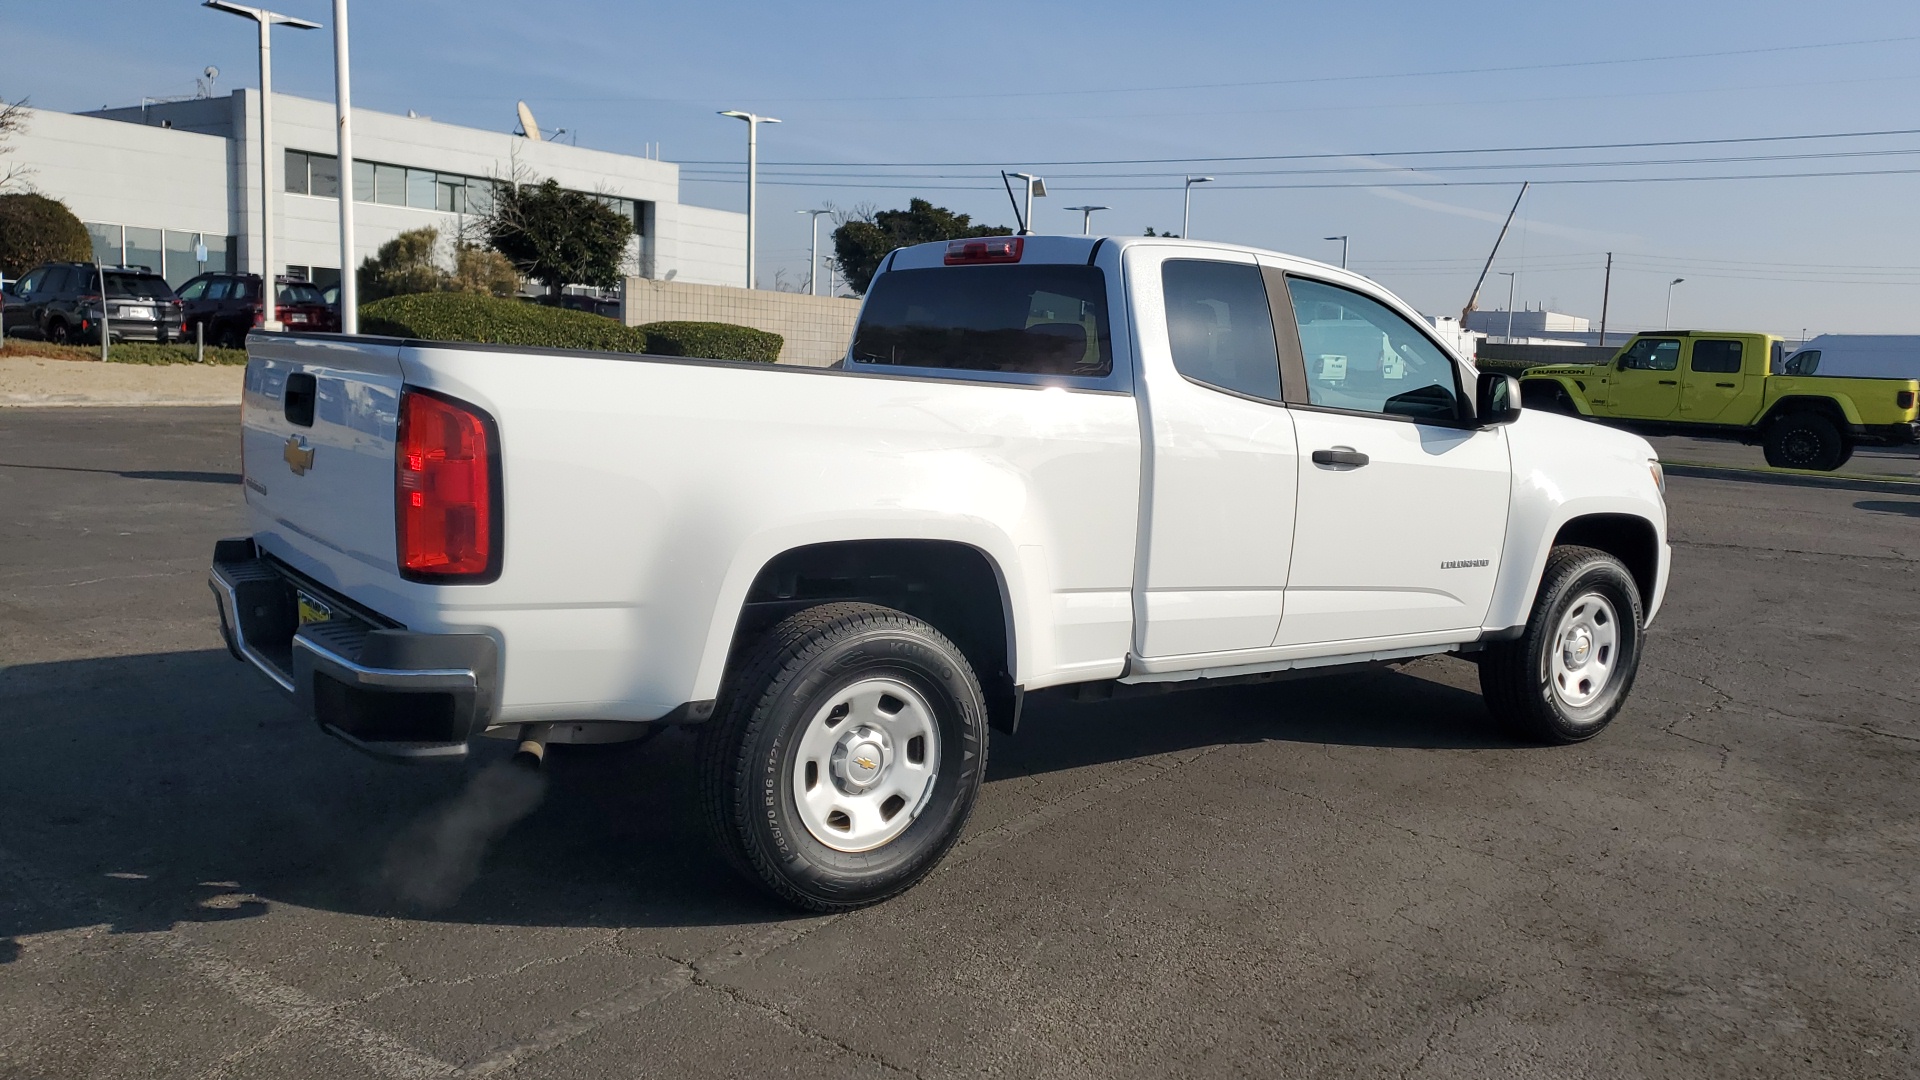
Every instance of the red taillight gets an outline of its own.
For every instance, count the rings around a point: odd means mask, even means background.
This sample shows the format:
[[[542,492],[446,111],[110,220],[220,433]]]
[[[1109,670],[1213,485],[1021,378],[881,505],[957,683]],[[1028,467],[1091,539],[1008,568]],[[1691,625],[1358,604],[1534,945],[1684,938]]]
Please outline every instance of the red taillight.
[[[956,265],[990,263],[1013,263],[1021,261],[1024,238],[1015,236],[998,236],[994,237],[961,239],[949,241],[944,259],[945,265]]]
[[[253,311],[253,325],[257,327],[264,325],[264,309],[257,307]]]
[[[1915,404],[1915,395],[1913,391],[1898,391],[1896,399],[1898,409],[1905,410],[1913,408]]]
[[[399,561],[403,575],[415,580],[492,578],[499,570],[499,523],[494,465],[496,450],[491,419],[473,408],[420,390],[407,390],[402,397],[396,451],[396,521]]]

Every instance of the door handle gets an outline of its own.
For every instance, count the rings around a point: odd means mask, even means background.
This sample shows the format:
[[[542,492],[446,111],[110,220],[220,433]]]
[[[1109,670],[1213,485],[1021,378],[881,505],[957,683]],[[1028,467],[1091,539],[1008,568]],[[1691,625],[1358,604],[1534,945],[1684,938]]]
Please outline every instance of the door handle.
[[[1721,388],[1735,388],[1737,384],[1729,382],[1720,382],[1715,384],[1716,387]]]
[[[1367,465],[1371,459],[1367,454],[1346,448],[1314,450],[1311,454],[1312,462],[1319,465],[1341,465],[1358,467]]]
[[[1677,385],[1677,380],[1659,380],[1658,385]]]

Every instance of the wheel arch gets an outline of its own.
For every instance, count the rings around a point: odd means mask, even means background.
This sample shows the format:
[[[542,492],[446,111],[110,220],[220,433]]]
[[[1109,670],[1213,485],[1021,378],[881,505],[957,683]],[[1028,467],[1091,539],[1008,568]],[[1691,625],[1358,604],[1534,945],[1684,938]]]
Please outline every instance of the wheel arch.
[[[1577,414],[1583,416],[1592,416],[1592,409],[1583,390],[1572,376],[1529,376],[1521,378],[1522,401],[1523,407],[1554,411],[1547,408],[1549,396],[1557,392],[1565,395]]]
[[[1796,395],[1782,398],[1775,402],[1754,426],[1763,430],[1779,420],[1796,412],[1810,412],[1822,415],[1839,426],[1843,437],[1849,437],[1849,428],[1858,426],[1860,421],[1856,412],[1852,410],[1851,403],[1837,398],[1818,395]]]
[[[1590,513],[1569,519],[1557,531],[1550,547],[1583,546],[1603,551],[1620,560],[1627,568],[1641,594],[1643,606],[1650,610],[1656,597],[1660,579],[1660,538],[1652,522],[1638,515],[1622,513]]]
[[[1011,727],[1017,708],[1018,647],[1022,640],[1013,599],[1018,594],[1001,561],[980,546],[956,539],[895,537],[814,542],[788,547],[762,561],[731,614],[720,681],[757,636],[790,613],[820,604],[854,599],[897,609],[924,620],[954,641],[975,668],[996,726]]]

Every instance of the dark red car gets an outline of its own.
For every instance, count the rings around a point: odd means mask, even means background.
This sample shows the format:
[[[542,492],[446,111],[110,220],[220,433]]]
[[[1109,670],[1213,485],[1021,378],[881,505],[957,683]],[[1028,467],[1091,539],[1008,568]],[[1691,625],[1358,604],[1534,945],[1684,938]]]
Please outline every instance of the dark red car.
[[[204,325],[206,343],[223,347],[243,347],[247,333],[264,322],[260,276],[226,273],[208,273],[192,278],[178,292],[183,305],[188,338],[193,336],[195,326]],[[339,331],[339,318],[315,285],[282,277],[278,281],[276,316],[286,330],[332,332]]]

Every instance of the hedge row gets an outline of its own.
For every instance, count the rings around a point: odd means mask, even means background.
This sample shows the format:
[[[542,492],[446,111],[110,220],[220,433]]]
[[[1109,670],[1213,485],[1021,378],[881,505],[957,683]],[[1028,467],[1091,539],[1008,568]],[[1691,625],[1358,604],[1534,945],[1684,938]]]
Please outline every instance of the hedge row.
[[[694,322],[665,322],[630,328],[595,314],[473,294],[451,293],[424,293],[389,297],[361,307],[359,330],[363,333],[436,341],[489,343],[531,347],[609,351],[730,360],[775,362],[784,341],[781,335],[729,324]]]
[[[194,345],[162,345],[150,343],[113,343],[109,350],[109,362],[153,366],[196,363],[196,357]],[[79,346],[56,344],[10,337],[0,351],[0,358],[42,357],[78,361],[98,361],[100,353],[98,345]],[[205,350],[205,363],[219,365],[243,365],[248,361],[245,349],[227,349],[208,346]]]
[[[724,323],[669,321],[646,324],[637,328],[647,335],[648,351],[657,355],[762,362],[777,362],[784,340],[781,335],[752,328]]]

